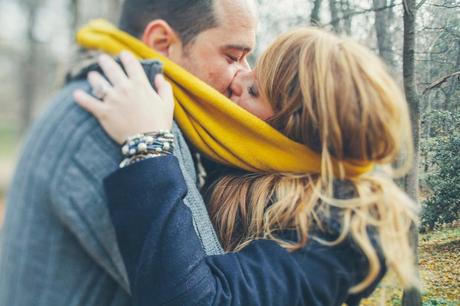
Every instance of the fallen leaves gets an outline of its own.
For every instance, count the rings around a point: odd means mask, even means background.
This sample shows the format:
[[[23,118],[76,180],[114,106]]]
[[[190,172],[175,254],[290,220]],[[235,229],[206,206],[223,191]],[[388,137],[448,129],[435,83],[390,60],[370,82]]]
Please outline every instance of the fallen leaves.
[[[419,256],[420,274],[422,282],[423,305],[435,305],[456,306],[460,305],[460,227],[437,230],[426,234],[419,235]],[[402,289],[398,287],[398,283],[396,279],[393,275],[387,275],[380,285],[371,297],[363,301],[362,305],[401,305]]]

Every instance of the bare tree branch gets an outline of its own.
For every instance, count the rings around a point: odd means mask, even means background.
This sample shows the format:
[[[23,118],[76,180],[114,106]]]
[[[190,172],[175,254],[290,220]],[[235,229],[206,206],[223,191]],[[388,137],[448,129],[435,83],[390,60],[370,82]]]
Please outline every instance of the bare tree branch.
[[[420,9],[419,8],[423,6],[423,4],[428,0],[421,0],[417,6],[416,4],[416,10]]]
[[[423,94],[425,94],[429,91],[440,86],[444,83],[450,78],[453,77],[460,76],[460,71],[458,71],[445,76],[444,76],[433,82],[427,87],[425,89],[423,92]]]
[[[365,9],[358,11],[352,12],[348,14],[344,15],[339,18],[336,18],[331,20],[327,23],[322,25],[323,27],[326,26],[335,24],[340,21],[343,20],[348,19],[354,16],[359,15],[365,14],[367,13],[380,11],[384,10],[401,5],[401,3],[395,4],[394,3],[389,5],[377,8],[373,8]]]
[[[460,8],[460,5],[451,5],[435,4],[431,4],[433,3],[429,4],[430,6],[439,7],[451,9],[454,8]]]

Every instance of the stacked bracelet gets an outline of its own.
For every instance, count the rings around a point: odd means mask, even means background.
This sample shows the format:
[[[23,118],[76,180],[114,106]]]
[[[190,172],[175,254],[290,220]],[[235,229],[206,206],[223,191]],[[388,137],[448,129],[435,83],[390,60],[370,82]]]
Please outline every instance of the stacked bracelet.
[[[135,162],[149,158],[160,156],[168,155],[173,153],[174,143],[174,136],[171,132],[165,131],[158,131],[160,132],[155,132],[139,134],[129,137],[122,146],[122,153],[125,158],[120,165],[120,169]]]

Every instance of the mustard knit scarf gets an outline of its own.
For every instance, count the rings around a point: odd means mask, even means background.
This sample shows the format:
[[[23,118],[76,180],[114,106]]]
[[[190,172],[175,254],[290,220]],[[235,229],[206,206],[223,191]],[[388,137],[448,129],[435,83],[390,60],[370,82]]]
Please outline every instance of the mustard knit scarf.
[[[292,140],[276,130],[265,122],[240,107],[205,83],[165,57],[155,51],[133,36],[121,31],[109,22],[99,19],[91,22],[82,28],[77,35],[77,42],[82,46],[89,49],[97,49],[115,55],[124,50],[128,50],[141,59],[157,59],[164,63],[164,75],[171,82],[176,100],[174,118],[189,141],[201,152],[210,158],[220,163],[253,172],[314,173],[321,173],[321,155],[316,153],[306,146]],[[333,167],[337,175],[342,172],[348,177],[362,174],[371,170],[372,165],[368,163],[344,162],[333,160]]]

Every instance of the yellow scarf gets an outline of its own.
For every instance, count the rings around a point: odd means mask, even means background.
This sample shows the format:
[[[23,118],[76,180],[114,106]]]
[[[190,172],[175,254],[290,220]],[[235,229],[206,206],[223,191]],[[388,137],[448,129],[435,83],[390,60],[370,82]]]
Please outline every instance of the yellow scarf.
[[[220,163],[253,172],[315,173],[321,173],[321,156],[306,146],[293,141],[260,119],[235,104],[226,97],[176,64],[152,49],[139,40],[120,30],[107,21],[99,19],[91,22],[80,30],[77,35],[77,42],[85,48],[101,50],[115,56],[123,50],[127,50],[133,53],[140,59],[157,59],[164,63],[164,73],[172,85],[176,102],[174,118],[189,141],[201,152],[212,159]],[[343,171],[346,176],[355,176],[371,171],[372,165],[368,163],[357,163],[333,161],[333,166],[337,175]]]

